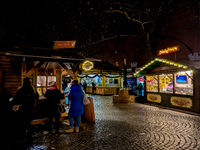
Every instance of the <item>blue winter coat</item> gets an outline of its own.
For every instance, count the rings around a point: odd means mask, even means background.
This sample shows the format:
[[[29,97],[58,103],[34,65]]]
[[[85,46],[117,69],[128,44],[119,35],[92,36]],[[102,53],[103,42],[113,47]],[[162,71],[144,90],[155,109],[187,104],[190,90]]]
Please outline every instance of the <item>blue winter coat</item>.
[[[70,92],[68,96],[68,99],[71,100],[71,107],[69,111],[69,114],[67,115],[72,116],[79,116],[83,114],[84,112],[83,97],[83,92],[82,88],[80,84],[75,85],[71,86],[71,88]]]

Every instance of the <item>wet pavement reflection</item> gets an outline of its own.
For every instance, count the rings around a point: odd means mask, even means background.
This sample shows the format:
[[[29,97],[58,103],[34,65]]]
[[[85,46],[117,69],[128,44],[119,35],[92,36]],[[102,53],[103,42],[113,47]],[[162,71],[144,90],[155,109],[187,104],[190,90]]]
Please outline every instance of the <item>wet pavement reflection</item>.
[[[35,130],[32,140],[28,141],[25,139],[19,141],[15,141],[11,144],[5,146],[0,149],[10,149],[47,150],[53,149],[60,150],[102,150],[121,150],[128,149],[161,150],[161,149],[172,150],[186,149],[196,150],[200,149],[200,117],[196,115],[191,115],[183,113],[138,103],[126,104],[113,104],[112,96],[93,96],[95,115],[95,123],[82,123],[83,128],[81,132],[77,133],[66,134],[64,131],[69,128],[68,120],[61,122],[60,125],[59,135],[54,134],[54,131],[50,136],[45,129],[45,125],[42,125]]]

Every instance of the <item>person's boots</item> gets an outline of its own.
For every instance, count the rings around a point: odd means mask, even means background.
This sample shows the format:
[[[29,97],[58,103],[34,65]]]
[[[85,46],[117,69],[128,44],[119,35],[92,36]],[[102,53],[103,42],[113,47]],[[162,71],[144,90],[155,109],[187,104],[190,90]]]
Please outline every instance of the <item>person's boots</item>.
[[[71,133],[74,132],[74,127],[70,127],[70,129],[64,131],[67,133]]]
[[[79,127],[75,127],[76,133],[80,132],[79,131]]]

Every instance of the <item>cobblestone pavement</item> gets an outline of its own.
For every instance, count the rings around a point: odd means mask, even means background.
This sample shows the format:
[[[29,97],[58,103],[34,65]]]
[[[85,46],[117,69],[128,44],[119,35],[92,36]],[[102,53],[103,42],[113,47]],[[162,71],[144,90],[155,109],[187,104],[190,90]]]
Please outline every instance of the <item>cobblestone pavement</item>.
[[[95,123],[82,123],[83,131],[76,133],[67,134],[63,131],[69,128],[68,122],[62,122],[60,130],[61,134],[57,136],[55,134],[49,135],[44,131],[39,131],[34,133],[33,139],[31,142],[23,141],[14,142],[10,147],[12,149],[27,149],[31,150],[35,149],[40,150],[38,149],[75,150],[148,150],[196,150],[200,149],[200,117],[195,115],[191,115],[184,113],[164,109],[139,103],[131,104],[113,104],[112,100],[112,96],[94,96],[95,118]]]

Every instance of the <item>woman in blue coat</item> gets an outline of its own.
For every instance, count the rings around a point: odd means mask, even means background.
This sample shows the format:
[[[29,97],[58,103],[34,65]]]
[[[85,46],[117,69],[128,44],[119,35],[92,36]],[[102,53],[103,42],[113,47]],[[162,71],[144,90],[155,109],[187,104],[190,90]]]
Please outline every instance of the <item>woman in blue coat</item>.
[[[74,120],[73,119],[74,115],[77,119],[76,128],[75,127],[76,132],[79,132],[79,128],[81,120],[81,116],[84,112],[83,97],[83,92],[82,87],[78,82],[77,80],[73,80],[70,92],[68,96],[68,99],[71,100],[71,105],[68,116],[69,116],[70,125],[70,129],[65,131],[65,132],[69,133],[74,132],[73,123]]]

